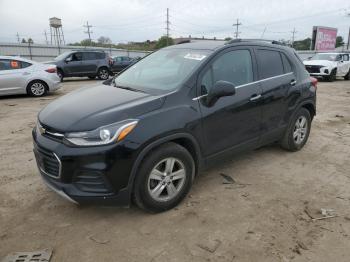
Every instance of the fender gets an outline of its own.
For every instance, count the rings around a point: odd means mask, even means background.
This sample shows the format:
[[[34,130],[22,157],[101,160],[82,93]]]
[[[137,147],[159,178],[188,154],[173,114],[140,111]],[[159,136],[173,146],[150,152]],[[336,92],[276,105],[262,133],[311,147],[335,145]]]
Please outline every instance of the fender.
[[[173,140],[176,139],[182,138],[189,139],[193,144],[195,148],[196,154],[198,158],[198,163],[197,169],[199,168],[198,167],[203,165],[203,160],[198,142],[197,141],[191,134],[185,133],[176,133],[158,139],[149,144],[144,148],[142,150],[138,155],[135,161],[130,174],[128,185],[127,187],[129,192],[129,196],[131,196],[132,191],[134,182],[138,168],[140,165],[145,156],[153,149],[160,145]]]

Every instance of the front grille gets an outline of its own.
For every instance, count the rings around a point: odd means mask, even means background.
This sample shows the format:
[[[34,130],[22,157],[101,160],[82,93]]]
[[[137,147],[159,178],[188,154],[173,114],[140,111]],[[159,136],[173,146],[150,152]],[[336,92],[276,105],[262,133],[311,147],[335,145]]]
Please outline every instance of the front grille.
[[[306,66],[306,70],[310,73],[320,73],[320,68],[323,66],[311,65],[306,65],[305,68]]]
[[[111,193],[112,189],[108,182],[105,178],[100,172],[92,171],[79,171],[73,178],[73,182],[81,191],[93,193]]]
[[[36,146],[35,150],[34,150],[36,158],[37,164],[42,173],[43,173],[48,176],[55,178],[59,178],[60,177],[61,169],[61,164],[59,158],[53,153],[45,149]]]

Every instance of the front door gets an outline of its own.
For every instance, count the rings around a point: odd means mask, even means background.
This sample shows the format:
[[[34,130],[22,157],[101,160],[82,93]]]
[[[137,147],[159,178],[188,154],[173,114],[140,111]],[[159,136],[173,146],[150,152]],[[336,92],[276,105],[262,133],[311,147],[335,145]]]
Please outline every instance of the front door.
[[[67,58],[66,63],[65,61],[66,64],[64,68],[65,70],[65,74],[69,75],[70,76],[79,76],[79,74],[83,73],[82,62],[82,54],[81,52],[77,52],[72,54]]]
[[[249,48],[231,48],[225,50],[217,55],[202,71],[199,76],[197,87],[199,97],[205,95],[213,86],[217,81],[222,80],[230,82],[235,86],[237,92],[233,95],[219,98],[214,105],[208,106],[206,103],[205,97],[199,100],[202,117],[202,122],[204,153],[207,157],[212,156],[224,151],[244,147],[255,147],[258,143],[260,134],[261,112],[259,101],[261,94],[261,89],[259,83],[255,82],[256,78],[256,70],[252,50]]]

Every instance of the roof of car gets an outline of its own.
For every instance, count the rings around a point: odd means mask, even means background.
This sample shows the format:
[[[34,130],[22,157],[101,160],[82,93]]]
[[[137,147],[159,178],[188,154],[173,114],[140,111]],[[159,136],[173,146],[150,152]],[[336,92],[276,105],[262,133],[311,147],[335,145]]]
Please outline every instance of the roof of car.
[[[216,50],[225,46],[250,45],[255,45],[267,47],[271,47],[276,48],[276,47],[284,49],[290,49],[290,47],[284,45],[276,41],[271,40],[255,39],[233,39],[235,40],[227,41],[200,41],[185,43],[183,43],[166,47],[168,49],[190,49],[211,50]]]

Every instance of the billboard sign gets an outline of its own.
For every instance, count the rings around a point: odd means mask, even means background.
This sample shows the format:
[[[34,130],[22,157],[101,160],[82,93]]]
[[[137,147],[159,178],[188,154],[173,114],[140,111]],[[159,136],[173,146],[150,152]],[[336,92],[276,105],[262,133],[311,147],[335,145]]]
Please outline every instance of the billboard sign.
[[[337,28],[324,27],[320,26],[315,26],[313,29],[313,40],[312,38],[313,45],[313,49],[317,51],[321,51],[334,50],[336,45],[337,29]]]

